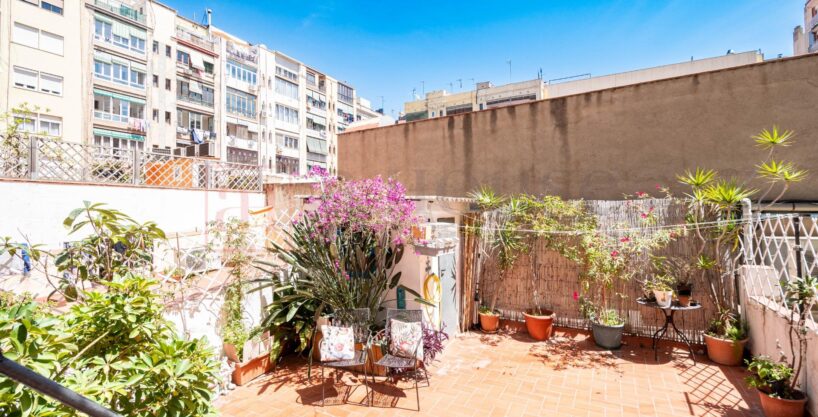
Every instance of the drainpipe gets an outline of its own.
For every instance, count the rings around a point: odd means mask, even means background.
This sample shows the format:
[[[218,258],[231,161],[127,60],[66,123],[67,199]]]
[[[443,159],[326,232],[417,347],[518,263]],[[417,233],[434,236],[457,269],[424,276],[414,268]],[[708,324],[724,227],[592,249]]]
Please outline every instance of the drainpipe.
[[[212,9],[208,8],[207,10],[206,8],[206,19],[207,25],[208,35],[211,35],[212,17]]]

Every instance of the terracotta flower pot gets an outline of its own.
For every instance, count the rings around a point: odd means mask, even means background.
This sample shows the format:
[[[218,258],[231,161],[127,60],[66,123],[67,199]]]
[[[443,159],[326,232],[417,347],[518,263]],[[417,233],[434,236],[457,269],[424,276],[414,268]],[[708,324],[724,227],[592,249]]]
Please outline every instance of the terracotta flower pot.
[[[495,313],[496,314],[491,314],[479,313],[479,316],[481,328],[484,333],[496,333],[499,327],[499,323],[500,315]]]
[[[551,337],[553,330],[553,321],[555,316],[552,310],[542,310],[542,314],[535,314],[532,312],[524,312],[525,322],[528,333],[534,339],[540,341],[546,340]]]
[[[807,400],[806,396],[802,394],[803,398],[790,400],[772,397],[759,389],[759,395],[762,408],[766,417],[803,417],[805,414],[805,408]]]
[[[731,366],[735,366],[740,365],[743,357],[744,347],[749,338],[737,341],[729,339],[722,339],[705,334],[704,337],[707,349],[708,357],[714,362],[722,365]]]
[[[272,363],[269,351],[263,354],[243,362],[237,362],[237,351],[234,345],[225,343],[223,347],[229,362],[234,365],[234,370],[232,374],[232,382],[240,386],[245,384],[255,378],[268,372],[272,369]]]

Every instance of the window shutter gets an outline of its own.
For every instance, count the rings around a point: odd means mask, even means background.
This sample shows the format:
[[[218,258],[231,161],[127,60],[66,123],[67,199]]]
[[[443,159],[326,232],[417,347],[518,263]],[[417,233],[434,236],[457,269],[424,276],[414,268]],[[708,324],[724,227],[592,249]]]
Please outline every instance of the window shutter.
[[[37,72],[18,67],[14,67],[14,84],[17,86],[34,90],[37,88],[38,75]]]
[[[42,31],[40,35],[40,48],[45,51],[61,55],[63,54],[63,37],[48,32]]]
[[[13,34],[13,38],[14,42],[25,45],[30,47],[37,48],[39,44],[38,41],[39,31],[35,28],[18,23],[14,23]]]
[[[47,92],[60,95],[62,91],[63,78],[55,76],[46,74],[41,74],[40,81],[41,81],[40,86],[41,91]]]

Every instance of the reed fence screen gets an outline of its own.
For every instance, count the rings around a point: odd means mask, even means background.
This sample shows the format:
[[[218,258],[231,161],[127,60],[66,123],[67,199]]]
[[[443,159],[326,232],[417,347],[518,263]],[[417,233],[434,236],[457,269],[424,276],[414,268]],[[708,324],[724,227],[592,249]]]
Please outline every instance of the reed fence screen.
[[[541,239],[536,240],[530,251],[519,258],[501,281],[496,257],[480,253],[479,237],[465,233],[463,237],[464,282],[463,313],[464,323],[472,324],[481,301],[487,304],[496,291],[500,291],[497,306],[505,319],[523,320],[522,313],[535,305],[537,295],[540,307],[554,311],[557,325],[583,329],[588,326],[587,320],[581,316],[575,294],[581,294],[579,280],[580,266],[556,252],[548,249]],[[641,205],[652,207],[656,222],[646,227],[639,210],[633,210],[633,200],[613,201],[585,201],[586,208],[598,217],[601,232],[617,238],[636,233],[652,234],[661,229],[685,224],[686,202],[670,199],[639,200]],[[665,323],[662,311],[639,305],[636,301],[643,293],[641,283],[652,273],[647,253],[636,263],[641,266],[632,280],[616,282],[616,291],[623,296],[610,298],[610,307],[616,309],[626,320],[625,333],[642,336],[650,336]],[[709,280],[718,278],[718,273],[708,271],[706,275],[694,274],[693,287],[693,299],[702,305],[702,309],[675,314],[674,318],[678,327],[693,341],[701,341],[709,319],[714,316],[715,308],[706,291]],[[676,256],[694,260],[697,255],[701,242],[691,233],[674,240],[665,247],[652,254],[659,256]],[[739,252],[736,248],[728,247],[721,251],[721,260],[724,273],[721,278],[727,281],[728,292],[737,300],[733,277]],[[474,224],[476,218],[466,219],[467,225]]]

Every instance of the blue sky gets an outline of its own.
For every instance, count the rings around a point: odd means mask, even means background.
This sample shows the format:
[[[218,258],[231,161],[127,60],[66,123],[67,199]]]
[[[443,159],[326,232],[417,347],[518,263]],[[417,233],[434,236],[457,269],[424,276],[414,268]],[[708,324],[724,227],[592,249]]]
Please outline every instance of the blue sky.
[[[359,94],[370,99],[375,107],[380,107],[382,95],[387,113],[401,111],[403,102],[411,99],[413,91],[444,89],[458,91],[471,89],[475,81],[492,81],[495,85],[509,82],[509,66],[506,61],[511,60],[511,81],[534,79],[542,68],[544,80],[583,74],[600,75],[724,54],[729,49],[740,51],[761,49],[767,58],[792,54],[792,28],[803,23],[803,0],[548,1],[544,0],[466,1],[309,1],[164,0],[186,17],[200,20],[206,7],[213,9],[213,24],[254,43],[263,43],[272,49],[279,50],[354,86]]]

